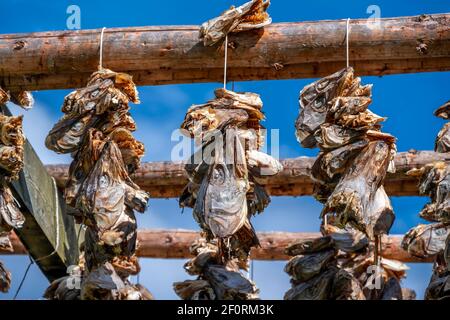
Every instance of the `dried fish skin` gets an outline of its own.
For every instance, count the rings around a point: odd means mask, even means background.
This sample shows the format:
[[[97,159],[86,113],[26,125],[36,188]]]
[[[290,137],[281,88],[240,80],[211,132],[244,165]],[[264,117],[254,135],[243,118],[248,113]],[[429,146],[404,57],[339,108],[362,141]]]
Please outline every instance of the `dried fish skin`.
[[[319,274],[320,272],[324,270],[333,259],[335,255],[335,250],[328,250],[315,253],[302,255],[298,255],[290,259],[288,263],[285,267],[285,272],[292,277],[292,280],[296,282],[304,282]]]
[[[335,300],[366,300],[361,283],[355,277],[352,273],[344,269],[340,269],[334,277],[331,291],[332,293],[332,298]]]
[[[402,288],[401,287],[399,281],[395,278],[391,277],[385,284],[382,292],[381,299],[382,300],[403,300]]]
[[[426,258],[436,256],[444,251],[446,240],[450,234],[450,227],[440,223],[435,223],[426,225],[421,224],[409,230],[405,235],[402,241],[402,248],[411,254],[420,258]]]
[[[145,210],[148,198],[148,194],[140,190],[138,186],[133,183],[129,177],[122,159],[121,152],[117,145],[114,141],[107,141],[102,150],[99,158],[81,186],[77,207],[86,212],[91,212],[99,217],[102,216],[118,217],[124,211],[126,205],[134,209],[141,211]],[[115,222],[112,221],[105,224],[110,227]],[[99,224],[97,220],[98,227],[103,228]]]
[[[447,119],[446,120],[450,119],[450,100],[449,100],[437,109],[434,111],[434,115],[443,119]]]
[[[17,180],[19,172],[23,169],[23,155],[24,150],[23,147],[25,139],[22,128],[23,116],[16,116],[18,117],[10,116],[0,115],[0,168],[4,169],[3,177],[4,175],[9,180]]]
[[[333,212],[336,216],[340,224],[344,225],[348,222],[352,222],[364,232],[367,232],[369,227],[365,222],[367,218],[367,208],[369,208],[371,199],[373,199],[385,176],[390,159],[390,147],[383,141],[373,141],[357,156],[348,171],[345,173],[328,200],[322,212],[322,217],[329,212]],[[382,222],[383,225],[389,225],[389,222]],[[385,216],[390,218],[390,215]]]
[[[114,131],[115,129],[122,128],[132,132],[136,131],[136,124],[129,111],[126,107],[112,112],[108,112],[105,119],[102,122],[98,129],[106,135],[108,135]]]
[[[208,264],[219,264],[218,257],[218,252],[217,248],[210,250],[206,248],[197,254],[194,258],[190,260],[184,265],[184,269],[191,275],[201,275],[205,269]]]
[[[107,212],[112,216],[118,217],[125,209],[125,180],[127,176],[121,156],[120,151],[115,143],[111,141],[106,143],[101,153],[100,157],[84,181],[80,191],[80,196],[78,200],[78,207],[85,212],[91,212],[94,214],[101,214]]]
[[[80,144],[89,129],[95,126],[99,119],[90,113],[83,116],[72,116],[66,115],[59,121],[55,124],[46,137],[45,144],[48,149],[60,154],[71,153],[76,151],[80,146]]]
[[[366,232],[369,238],[372,239],[383,234],[388,234],[394,222],[395,218],[392,206],[390,200],[385,191],[385,190],[382,184],[377,190],[373,199],[370,200],[363,219],[366,226]]]
[[[199,220],[204,221],[215,237],[221,238],[225,238],[230,236],[240,229],[247,219],[248,213],[246,204],[247,200],[246,195],[249,188],[248,176],[246,163],[244,157],[244,150],[238,138],[233,145],[227,144],[224,151],[220,146],[216,152],[214,164],[210,166],[207,178],[202,185],[202,198],[204,192],[204,200],[198,201],[194,213],[200,216]],[[234,163],[228,163],[226,156],[235,152],[236,157]],[[238,164],[242,166],[242,172],[239,172]]]
[[[356,115],[348,115],[343,117],[339,119],[336,123],[346,128],[353,128],[357,130],[366,130],[371,131],[379,130],[381,127],[380,122],[386,121],[386,118],[381,117],[368,110],[360,113]]]
[[[121,153],[123,161],[126,167],[129,174],[135,172],[140,166],[141,159],[145,152],[144,144],[136,140],[133,136],[130,131],[124,128],[118,128],[111,132],[108,136],[108,138],[116,143]]]
[[[129,111],[129,102],[139,103],[138,93],[131,76],[106,69],[101,69],[91,75],[86,87],[74,91],[65,98],[62,108],[64,115],[50,132],[46,139],[47,148],[60,153],[72,153],[73,160],[69,170],[69,176],[64,195],[70,210],[69,214],[74,215],[76,220],[86,226],[84,249],[86,269],[78,296],[82,299],[133,300],[147,300],[153,298],[150,292],[141,286],[130,284],[127,278],[138,273],[141,269],[135,255],[137,238],[137,226],[134,210],[144,212],[147,206],[149,195],[138,187],[129,177],[140,165],[140,161],[144,153],[144,146],[132,136],[131,132],[137,129]],[[68,299],[77,294],[65,291],[62,285],[62,299]],[[52,290],[49,295],[54,295]]]
[[[236,177],[234,168],[222,162],[215,164],[212,168],[208,185],[205,197],[205,220],[215,237],[224,238],[232,235],[241,228],[247,218],[246,194],[249,187],[245,179],[240,179]]]
[[[247,199],[248,215],[253,216],[263,212],[265,208],[269,205],[271,200],[265,188],[255,181],[250,181],[250,189],[247,193]]]
[[[23,167],[24,145],[25,140],[22,128],[23,116],[8,116],[0,114],[0,186],[0,248],[13,252],[13,250],[9,236],[9,232],[16,228],[21,228],[25,222],[25,218],[19,208],[18,203],[14,197],[9,186],[10,182],[17,179],[19,174]],[[0,261],[0,292],[7,292],[11,284],[11,274]],[[11,96],[0,88],[0,104],[6,103]]]
[[[10,101],[26,110],[28,110],[32,108],[34,104],[34,99],[30,91],[19,91],[17,92],[10,92]]]
[[[64,197],[67,205],[73,208],[77,208],[77,199],[81,186],[99,158],[104,145],[104,136],[101,131],[91,128],[86,134],[83,140],[81,148],[74,155],[74,159],[69,167],[68,179],[64,191]]]
[[[0,232],[0,249],[5,252],[5,251],[12,252],[14,251],[14,249],[11,243],[9,236],[9,232]]]
[[[11,281],[11,274],[5,267],[1,261],[0,262],[0,292],[6,293],[10,289]]]
[[[311,170],[311,174],[314,179],[322,184],[337,183],[336,178],[340,178],[341,176],[346,170],[349,164],[368,144],[368,140],[359,140],[353,143],[348,144],[330,151],[324,152],[320,152],[319,155],[313,165]]]
[[[271,23],[271,19],[266,11],[270,4],[270,0],[252,0],[236,8],[232,6],[231,8],[227,10],[219,16],[203,23],[200,29],[200,37],[203,41],[204,46],[211,46],[213,45],[225,37],[229,32],[240,32],[263,27]]]
[[[81,300],[81,291],[80,287],[84,270],[80,266],[76,266],[70,273],[68,276],[62,277],[53,281],[44,293],[43,297],[49,300]]]
[[[372,101],[371,97],[361,96],[339,96],[330,101],[330,107],[327,113],[327,118],[328,116],[330,122],[338,120],[346,116],[357,115],[366,112],[369,105]]]
[[[290,256],[294,256],[314,253],[332,248],[333,246],[332,238],[329,236],[322,237],[302,240],[292,243],[285,249],[285,253]]]
[[[431,198],[435,197],[436,191],[440,181],[444,179],[447,174],[447,166],[445,162],[439,161],[440,162],[435,162],[431,164],[428,164],[423,167],[419,169],[413,169],[408,172],[408,175],[416,176],[420,176],[419,186],[419,190],[420,194],[427,195],[431,197]]]
[[[139,99],[136,87],[131,76],[123,73],[117,73],[111,70],[103,68],[91,75],[86,87],[74,91],[65,97],[63,105],[61,109],[63,113],[81,115],[92,112],[95,112],[96,115],[100,115],[109,110],[117,110],[121,108],[128,108],[128,102],[139,103]]]
[[[22,227],[25,221],[25,217],[24,216],[18,207],[14,198],[11,191],[8,186],[4,185],[0,187],[0,233],[7,232],[11,231],[13,229],[17,229]]]
[[[377,115],[368,109],[371,99],[372,85],[361,85],[361,79],[354,76],[352,68],[346,68],[304,87],[299,97],[300,113],[295,123],[297,139],[304,147],[312,148],[319,147],[320,151],[311,171],[314,182],[314,197],[325,205],[320,216],[323,220],[321,227],[322,234],[329,237],[335,251],[332,265],[326,268],[308,282],[321,276],[332,269],[337,273],[334,279],[335,283],[324,296],[317,295],[313,299],[331,298],[332,299],[377,300],[382,298],[382,291],[368,292],[364,285],[370,280],[366,272],[375,260],[374,247],[369,245],[370,240],[380,239],[380,235],[388,233],[395,218],[392,206],[382,185],[386,172],[395,172],[393,158],[396,152],[395,139],[392,135],[381,132],[381,124],[386,118]],[[390,261],[381,262],[384,271],[381,276],[384,283],[391,277],[399,279],[404,275],[406,266]],[[291,299],[296,289],[300,292],[309,286],[302,282],[286,294],[285,298]],[[292,281],[295,286],[299,282],[293,277]]]
[[[299,98],[300,112],[298,117],[295,123],[297,140],[300,142],[303,147],[309,148],[313,148],[317,146],[317,142],[314,136],[319,127],[325,122],[330,105],[330,102],[335,98],[341,95],[343,89],[347,84],[352,82],[353,78],[353,71],[352,67],[347,69],[343,69],[331,75],[318,80],[315,82],[306,86],[301,90]]]
[[[131,75],[124,73],[122,73],[118,72],[120,73],[115,73],[114,80],[115,87],[125,94],[131,102],[135,104],[139,104],[140,102],[138,91],[136,86],[133,80]],[[103,73],[107,70],[106,72],[111,72],[109,71],[111,70],[103,69]]]
[[[407,174],[421,177],[420,178],[419,191],[422,195],[428,195],[431,199],[431,203],[427,204],[419,215],[424,217],[425,219],[433,221],[448,222],[450,221],[450,169],[445,162],[434,162],[436,163],[428,164],[420,169],[410,170]]]
[[[439,132],[436,138],[435,143],[435,150],[436,152],[445,153],[450,151],[450,122],[447,122]]]
[[[10,146],[22,147],[25,140],[22,128],[23,119],[23,115],[17,116],[7,116],[0,114],[0,140],[3,145]]]
[[[288,290],[284,296],[284,300],[325,300],[329,299],[330,295],[330,290],[332,287],[334,278],[337,272],[337,268],[331,268],[306,282],[301,283],[294,286],[289,290]]]
[[[358,130],[347,128],[334,124],[325,123],[320,126],[320,130],[317,130],[314,135],[317,142],[322,150],[332,150],[364,138],[365,132],[364,130]]]
[[[417,296],[415,291],[411,289],[407,288],[402,288],[402,300],[416,300],[416,298]]]
[[[450,298],[450,272],[444,272],[442,273],[438,271],[438,268],[434,267],[432,276],[431,277],[430,282],[425,292],[424,299],[427,300],[441,300]]]
[[[86,231],[85,239],[86,255],[86,264],[88,269],[107,261],[111,261],[115,267],[118,267],[116,271],[128,271],[122,267],[130,264],[126,261],[131,259],[134,254],[136,249],[137,231],[136,219],[135,219],[133,210],[127,209],[124,213],[120,215],[110,229],[97,230],[93,230],[94,227],[99,228],[95,225]],[[140,268],[136,261],[132,262],[132,268],[128,269],[131,275],[138,273]]]
[[[264,117],[261,99],[258,94],[248,92],[238,93],[220,88],[215,91],[215,98],[202,105],[195,105],[189,108],[181,127],[185,135],[193,138],[200,149],[184,164],[189,180],[179,200],[180,207],[193,207],[193,216],[201,228],[207,244],[214,247],[207,251],[196,249],[193,253],[196,257],[186,263],[185,268],[189,274],[198,276],[200,280],[205,280],[215,293],[213,297],[207,289],[194,291],[189,282],[180,283],[180,287],[174,286],[175,290],[188,290],[180,295],[189,300],[193,296],[208,299],[254,299],[258,298],[256,286],[250,290],[248,285],[253,283],[240,273],[240,269],[248,270],[248,261],[251,248],[259,246],[257,235],[250,221],[252,216],[263,211],[270,201],[268,194],[258,180],[261,176],[278,174],[283,168],[278,160],[258,151],[263,142],[261,121]],[[230,278],[228,285],[236,285],[235,289],[226,287],[213,277],[221,277],[219,273],[225,273],[224,279]],[[217,268],[216,275],[212,274],[212,267]]]
[[[120,290],[125,288],[125,284],[115,271],[113,267],[110,263],[106,263],[88,272],[88,273],[83,279],[81,290],[81,296],[82,300],[119,300],[120,294]]]
[[[337,227],[330,224],[326,224],[328,225],[323,226],[324,234],[330,236],[336,249],[340,250],[344,252],[350,253],[359,251],[365,248],[369,245],[369,241],[366,235],[362,232],[356,229],[349,225],[346,225],[342,228]]]
[[[187,112],[184,120],[180,127],[182,130],[186,130],[191,138],[202,139],[210,132],[221,130],[230,125],[241,126],[246,125],[247,128],[254,129],[258,135],[260,127],[259,121],[264,119],[264,115],[261,110],[263,104],[258,94],[246,92],[238,93],[221,88],[215,90],[215,99],[209,101],[205,104],[199,105],[195,105],[189,108]]]
[[[210,285],[208,281],[200,279],[195,280],[188,280],[181,282],[176,282],[173,284],[174,290],[179,297],[184,300],[215,300],[216,298],[213,288]]]
[[[218,300],[250,300],[257,299],[259,291],[253,282],[245,277],[238,271],[227,270],[223,265],[209,265],[205,271],[204,276],[214,289],[215,294]]]
[[[0,87],[0,105],[6,104],[6,102],[8,102],[10,98],[9,93],[4,90]]]
[[[246,110],[250,117],[258,118],[256,119],[260,120],[264,119],[264,115],[261,111],[263,104],[259,94],[251,92],[236,92],[228,90],[224,88],[219,88],[214,91],[214,93],[217,99],[209,101],[214,106],[232,108],[230,109],[239,108]]]
[[[407,270],[409,270],[409,267],[405,264],[397,260],[389,259],[382,257],[381,256],[380,262],[385,272],[385,276],[387,279],[386,275],[390,276],[394,276],[395,278],[399,280],[405,276]],[[371,260],[372,258],[372,262],[374,262],[374,257],[372,254]]]
[[[126,122],[122,123],[128,128],[135,129],[134,123],[130,123],[129,119],[122,115],[129,110],[128,101],[139,103],[136,88],[130,76],[122,73],[116,73],[107,69],[102,69],[91,75],[87,87],[76,90],[66,96],[61,110],[65,115],[61,119],[50,131],[46,139],[46,147],[58,153],[69,153],[73,152],[77,149],[88,129],[97,126],[101,117],[105,117],[109,120],[122,120]],[[118,119],[107,113],[119,113]],[[116,126],[119,124],[115,122],[111,126]]]
[[[283,167],[279,161],[271,156],[259,151],[255,150],[250,150],[245,154],[247,155],[248,167],[251,173],[256,177],[268,176],[272,176],[277,174],[282,171]]]

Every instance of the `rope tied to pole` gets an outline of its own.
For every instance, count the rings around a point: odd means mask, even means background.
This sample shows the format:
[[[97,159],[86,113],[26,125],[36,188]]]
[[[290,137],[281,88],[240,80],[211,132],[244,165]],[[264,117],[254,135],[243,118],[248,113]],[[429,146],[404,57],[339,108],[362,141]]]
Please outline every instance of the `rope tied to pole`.
[[[98,68],[99,70],[103,69],[103,46],[104,32],[106,28],[107,27],[103,27],[101,31],[100,38],[99,58],[99,63]]]
[[[225,45],[224,52],[224,73],[223,84],[223,88],[226,89],[227,77],[227,64],[228,46],[228,35],[226,35],[224,45]]]
[[[350,18],[347,18],[346,23],[346,68],[349,68],[349,28]]]

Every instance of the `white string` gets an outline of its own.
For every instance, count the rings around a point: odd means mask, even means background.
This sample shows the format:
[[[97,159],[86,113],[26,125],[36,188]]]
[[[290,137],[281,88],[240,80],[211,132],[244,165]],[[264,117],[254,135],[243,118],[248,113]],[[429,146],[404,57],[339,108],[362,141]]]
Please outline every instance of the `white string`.
[[[346,27],[346,67],[349,68],[349,26],[350,18],[347,18]]]
[[[56,234],[56,240],[55,238],[56,245],[54,251],[49,254],[43,257],[41,257],[37,259],[35,259],[35,262],[37,262],[47,258],[57,253],[59,247],[60,241],[60,235],[59,214],[59,204],[58,191],[56,183],[54,178],[52,176],[53,187],[54,185],[55,203],[55,214]]]
[[[227,57],[228,39],[228,35],[226,35],[225,40],[225,47],[224,64],[224,75],[223,84],[223,88],[226,89],[227,75]]]
[[[103,69],[103,39],[105,27],[103,27],[101,31],[100,41],[100,45],[99,62],[99,70]]]

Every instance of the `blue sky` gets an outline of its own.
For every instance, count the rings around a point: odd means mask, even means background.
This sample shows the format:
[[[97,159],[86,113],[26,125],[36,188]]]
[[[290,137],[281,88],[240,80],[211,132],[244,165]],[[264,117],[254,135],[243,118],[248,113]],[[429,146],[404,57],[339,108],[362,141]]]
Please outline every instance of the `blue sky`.
[[[0,33],[16,33],[66,29],[66,10],[69,5],[76,4],[81,8],[81,29],[129,26],[199,24],[217,15],[232,4],[240,4],[244,1],[204,0],[183,1],[179,0],[151,1],[138,0],[116,1],[36,1],[0,0],[1,23]],[[433,150],[435,136],[444,122],[432,115],[432,111],[450,98],[448,92],[450,72],[442,72],[372,77],[363,77],[363,83],[373,83],[373,102],[370,109],[380,115],[388,117],[383,130],[393,134],[398,138],[398,150]],[[171,148],[174,144],[170,139],[171,131],[179,127],[188,106],[197,103],[202,103],[213,96],[213,91],[219,84],[204,84],[174,85],[139,88],[142,103],[131,108],[138,126],[137,137],[145,143],[147,152],[144,161],[169,160]],[[273,0],[269,11],[274,22],[287,22],[330,19],[366,18],[370,15],[366,11],[369,5],[378,5],[381,10],[381,17],[387,17],[450,12],[450,1],[400,0],[396,1],[332,0],[299,1]],[[312,79],[295,80],[240,82],[235,84],[235,91],[251,91],[261,94],[267,119],[264,124],[267,128],[280,130],[280,158],[315,155],[318,151],[301,148],[295,139],[294,122],[298,112],[298,92]],[[320,206],[312,197],[273,197],[272,202],[265,212],[254,219],[255,229],[262,231],[318,231]],[[25,112],[14,107],[14,113],[25,113],[25,133],[37,151],[44,163],[68,163],[71,159],[45,149],[44,139],[48,131],[60,116],[60,107],[67,90],[34,92],[36,104],[33,110]],[[141,259],[142,269],[140,280],[159,299],[176,298],[171,283],[189,278],[182,268],[185,260]],[[138,217],[139,228],[177,228],[198,229],[188,209],[182,215],[176,199],[164,200],[151,199],[149,211]],[[289,287],[289,280],[283,269],[285,262],[254,262],[255,280],[260,289],[262,298],[280,299]],[[417,214],[427,199],[418,197],[393,197],[392,201],[397,217],[391,234],[403,233],[413,226],[421,222]],[[39,299],[48,283],[34,264],[19,295],[19,299]],[[415,289],[421,298],[430,277],[431,266],[427,264],[410,264],[411,269],[403,285]],[[8,294],[0,294],[0,299],[8,299],[13,296],[28,262],[28,258],[24,256],[0,256],[13,273],[12,288]]]

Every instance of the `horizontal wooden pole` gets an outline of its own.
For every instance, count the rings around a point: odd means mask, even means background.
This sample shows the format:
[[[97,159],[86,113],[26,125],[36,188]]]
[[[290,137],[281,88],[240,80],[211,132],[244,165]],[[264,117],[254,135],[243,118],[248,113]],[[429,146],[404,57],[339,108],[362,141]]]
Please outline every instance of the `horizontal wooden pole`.
[[[141,168],[132,176],[133,180],[143,189],[149,192],[152,198],[167,198],[178,197],[181,193],[188,180],[182,163],[166,162],[149,162],[142,164]],[[312,195],[313,191],[313,182],[311,178],[311,168],[315,160],[313,157],[298,157],[300,158],[286,159],[281,161],[285,169],[277,175],[260,179],[260,181],[266,188],[269,193],[274,196],[299,196]],[[388,173],[385,183],[385,187],[388,194],[398,196],[413,196],[418,195],[417,178],[406,175],[406,172],[414,168],[419,168],[428,163],[435,161],[450,161],[450,154],[440,153],[436,153],[432,151],[412,151],[398,153],[395,158],[396,173]],[[47,169],[50,175],[54,177],[59,187],[63,188],[68,177],[68,165],[46,165]]]
[[[276,23],[261,29],[229,35],[228,66],[227,76],[230,81],[321,77],[331,73],[345,66],[345,48],[346,20],[284,23]],[[132,74],[138,85],[148,85],[221,81],[223,76],[223,44],[205,48],[199,38],[199,26],[161,26],[153,27],[110,28],[104,31],[103,65],[108,68]],[[381,75],[403,73],[450,70],[450,14],[434,14],[408,17],[388,18],[376,20],[356,19],[350,21],[350,61],[359,75]],[[0,35],[0,85],[11,90],[27,89],[34,90],[71,88],[84,86],[90,73],[96,70],[99,58],[99,47],[100,29],[95,30],[57,31],[22,34]]]
[[[187,230],[150,230],[138,230],[138,248],[137,253],[138,257],[153,258],[182,259],[190,258],[189,246],[200,237],[198,232]],[[259,232],[258,236],[261,244],[261,248],[253,249],[251,253],[252,259],[259,260],[284,260],[289,258],[284,252],[285,248],[290,244],[295,241],[320,237],[320,233],[271,232]],[[402,235],[392,235],[383,237],[383,245],[382,254],[384,258],[395,259],[404,262],[431,262],[432,259],[420,259],[409,254],[401,248]],[[14,245],[14,250],[13,254],[23,254],[27,251],[13,233],[11,239]],[[9,254],[6,252],[0,252],[0,254]]]

